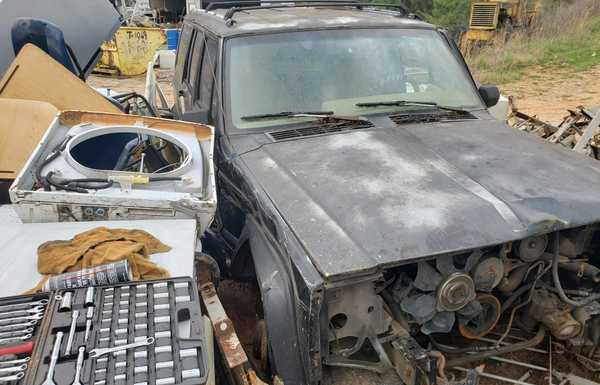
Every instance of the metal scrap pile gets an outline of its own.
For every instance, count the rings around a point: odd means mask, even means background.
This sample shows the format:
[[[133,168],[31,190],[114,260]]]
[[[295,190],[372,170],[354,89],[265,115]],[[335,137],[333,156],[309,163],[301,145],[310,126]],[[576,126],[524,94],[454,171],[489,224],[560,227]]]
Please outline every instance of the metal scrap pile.
[[[558,126],[553,125],[514,109],[508,121],[513,127],[523,131],[535,134],[552,143],[559,143],[568,148],[581,153],[584,153],[596,159],[600,159],[600,108],[589,109],[579,105],[575,110],[568,110],[569,115],[565,117]]]

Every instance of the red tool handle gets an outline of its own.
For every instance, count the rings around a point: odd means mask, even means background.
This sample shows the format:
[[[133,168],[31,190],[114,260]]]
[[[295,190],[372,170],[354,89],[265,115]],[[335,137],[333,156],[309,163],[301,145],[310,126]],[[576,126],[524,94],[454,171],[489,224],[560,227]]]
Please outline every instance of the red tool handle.
[[[32,342],[26,342],[26,343],[4,348],[0,348],[0,356],[17,354],[30,353],[33,351],[34,343]]]

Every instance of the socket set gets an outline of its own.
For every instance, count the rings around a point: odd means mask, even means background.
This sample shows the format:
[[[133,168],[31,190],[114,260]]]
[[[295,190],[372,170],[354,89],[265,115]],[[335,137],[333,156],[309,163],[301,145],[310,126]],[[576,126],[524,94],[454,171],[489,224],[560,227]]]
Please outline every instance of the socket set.
[[[41,338],[42,329],[41,325],[49,303],[47,293],[38,295],[9,297],[0,299],[0,384],[21,384],[27,372],[32,366],[32,354],[36,344]]]
[[[50,301],[42,330],[44,338],[40,338],[31,359],[39,364],[26,373],[23,383],[34,385],[200,385],[206,382],[208,375],[206,348],[200,302],[194,281],[189,277],[150,281],[140,281],[114,285],[72,289],[57,291]]]

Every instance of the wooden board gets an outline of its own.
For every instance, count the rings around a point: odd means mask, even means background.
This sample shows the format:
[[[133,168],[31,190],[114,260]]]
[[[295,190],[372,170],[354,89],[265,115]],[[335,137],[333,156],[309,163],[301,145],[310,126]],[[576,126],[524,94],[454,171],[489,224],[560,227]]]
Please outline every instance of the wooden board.
[[[14,179],[26,162],[55,117],[57,116],[58,111],[54,106],[49,103],[29,100],[7,99],[0,98],[0,179]]]
[[[53,59],[39,48],[31,44],[27,44],[21,50],[0,81],[0,98],[7,98],[42,101],[52,104],[59,110],[72,109],[116,113],[122,113],[117,107]]]
[[[142,124],[147,127],[163,131],[163,132],[174,131],[189,133],[194,133],[199,141],[209,140],[214,136],[213,127],[196,123],[167,119],[142,116],[118,114],[100,113],[84,111],[62,111],[59,116],[60,123],[72,126],[82,123],[89,123],[113,125],[131,125]]]

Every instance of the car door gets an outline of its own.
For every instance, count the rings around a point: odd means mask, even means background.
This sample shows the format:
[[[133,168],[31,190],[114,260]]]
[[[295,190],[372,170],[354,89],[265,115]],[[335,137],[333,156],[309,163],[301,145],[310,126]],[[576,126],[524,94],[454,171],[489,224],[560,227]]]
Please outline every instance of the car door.
[[[184,64],[176,72],[175,76],[179,77],[176,83],[176,99],[175,106],[176,116],[180,119],[185,120],[196,121],[191,119],[186,119],[183,117],[192,110],[195,99],[202,60],[204,48],[204,33],[196,27],[189,27],[191,28],[188,40],[189,42]]]
[[[177,93],[178,103],[178,118],[189,121],[208,124],[212,123],[212,116],[211,112],[213,103],[213,90],[216,78],[215,72],[218,44],[215,38],[196,28],[193,33],[192,46],[190,51],[189,64],[186,72],[182,76],[181,86]]]
[[[193,48],[194,30],[193,25],[187,23],[183,26],[177,48],[176,62],[174,71],[173,86],[176,95],[185,94],[184,88],[188,76],[189,70],[191,53]],[[181,109],[177,96],[173,107],[173,111],[176,117],[181,116]]]

